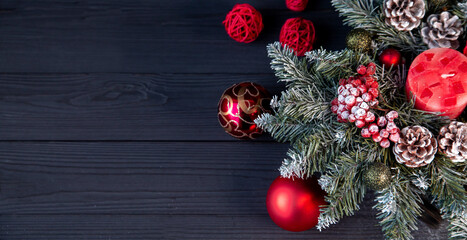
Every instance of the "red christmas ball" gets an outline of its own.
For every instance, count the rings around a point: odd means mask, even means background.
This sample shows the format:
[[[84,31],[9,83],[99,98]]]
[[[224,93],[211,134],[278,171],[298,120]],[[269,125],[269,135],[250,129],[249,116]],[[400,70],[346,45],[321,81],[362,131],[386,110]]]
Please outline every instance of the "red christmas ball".
[[[308,0],[286,0],[286,4],[287,8],[293,11],[304,11],[308,3]]]
[[[384,64],[385,67],[390,68],[391,66],[400,64],[401,60],[401,53],[397,50],[392,48],[388,48],[384,50],[383,50],[379,57],[380,62],[383,64]]]
[[[249,4],[236,4],[233,8],[227,15],[223,23],[227,32],[230,37],[239,42],[246,43],[252,42],[258,37],[264,26],[263,27],[262,14]]]
[[[286,45],[291,48],[294,49],[297,56],[304,56],[305,53],[313,49],[313,45],[315,38],[315,31],[313,23],[309,20],[304,19],[300,17],[292,18],[287,20],[281,29],[280,36],[280,41],[282,45]]]
[[[218,118],[221,125],[225,130],[228,133],[234,137],[242,139],[252,139],[262,134],[262,129],[258,128],[254,121],[260,114],[270,111],[269,102],[270,104],[270,95],[266,89],[259,85],[251,82],[241,82],[243,83],[236,84],[228,88],[222,95],[218,105]]]
[[[272,220],[280,227],[286,230],[296,232],[307,230],[315,226],[318,222],[318,218],[320,214],[320,205],[328,205],[324,199],[325,193],[318,184],[317,178],[313,177],[306,180],[300,179],[290,179],[281,177],[277,177],[272,183],[268,191],[266,200],[267,210]]]
[[[467,105],[467,57],[458,51],[447,48],[434,48],[425,51],[416,57],[413,61],[409,69],[407,77],[406,86],[407,96],[409,100],[415,97],[415,108],[430,112],[437,112],[452,119],[457,118],[463,111]]]
[[[466,45],[463,51],[463,54],[466,55],[467,55],[467,42],[466,40]]]

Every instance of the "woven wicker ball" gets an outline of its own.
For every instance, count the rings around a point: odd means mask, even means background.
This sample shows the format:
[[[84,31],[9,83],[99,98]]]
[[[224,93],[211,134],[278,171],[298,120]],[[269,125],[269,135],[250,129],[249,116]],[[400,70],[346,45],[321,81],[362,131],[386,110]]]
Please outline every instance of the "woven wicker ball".
[[[226,31],[231,38],[239,42],[248,43],[256,40],[263,28],[263,24],[262,17],[261,13],[249,4],[236,4],[233,8],[226,16],[226,18],[223,22]]]
[[[282,45],[286,45],[291,48],[294,49],[297,56],[303,56],[307,52],[313,49],[313,45],[315,38],[315,30],[312,21],[304,19],[300,17],[292,18],[287,20],[283,26],[280,33],[280,41]]]
[[[286,4],[287,8],[293,11],[304,11],[308,3],[308,0],[286,0]]]

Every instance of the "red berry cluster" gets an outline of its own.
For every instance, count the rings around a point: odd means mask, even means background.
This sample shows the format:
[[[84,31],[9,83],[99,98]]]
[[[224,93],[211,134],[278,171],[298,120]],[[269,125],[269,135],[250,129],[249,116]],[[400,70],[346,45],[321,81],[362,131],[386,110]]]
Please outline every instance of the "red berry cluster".
[[[387,116],[378,117],[377,123],[371,123],[368,127],[362,128],[361,134],[363,138],[367,138],[372,137],[373,141],[379,143],[381,147],[386,148],[390,147],[390,141],[395,143],[399,140],[400,136],[400,130],[395,123],[394,119],[398,117],[398,113],[395,111],[391,111],[385,115]]]
[[[338,115],[338,122],[355,122],[356,127],[361,128],[374,121],[375,121],[375,117],[374,113],[370,111],[370,107],[376,107],[379,103],[377,99],[379,93],[378,88],[378,83],[372,76],[375,72],[376,68],[374,63],[370,63],[366,67],[362,65],[358,67],[357,72],[361,75],[356,77],[350,77],[347,79],[341,79],[339,83],[338,93],[338,97],[331,102],[332,105],[331,110]]]
[[[339,80],[338,97],[331,102],[332,106],[331,108],[332,112],[337,114],[337,118],[338,122],[349,122],[354,123],[358,128],[362,128],[362,136],[366,138],[372,137],[374,141],[380,143],[380,147],[388,148],[390,144],[389,140],[396,142],[399,140],[399,129],[394,122],[394,119],[398,117],[398,113],[394,111],[389,112],[385,117],[378,117],[376,124],[376,115],[369,109],[378,106],[379,102],[377,98],[379,94],[378,83],[374,77],[376,67],[374,63],[370,63],[366,66],[361,65],[357,69],[358,76]],[[387,127],[380,130],[380,128]]]

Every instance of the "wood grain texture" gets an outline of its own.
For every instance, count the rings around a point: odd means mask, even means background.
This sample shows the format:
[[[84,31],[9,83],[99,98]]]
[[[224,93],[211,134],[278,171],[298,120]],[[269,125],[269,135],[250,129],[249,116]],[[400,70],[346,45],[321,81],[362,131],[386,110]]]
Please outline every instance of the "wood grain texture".
[[[0,140],[169,140],[206,140],[210,141],[217,140],[234,141],[235,139],[224,132],[217,119],[217,104],[224,90],[235,83],[246,81],[252,81],[261,84],[274,94],[278,94],[283,89],[283,84],[277,84],[273,73],[267,74],[0,74]]]
[[[313,230],[300,233],[288,233],[274,225],[267,215],[264,200],[269,185],[278,174],[276,170],[287,147],[283,144],[238,142],[234,143],[113,143],[94,142],[8,143],[0,143],[0,183],[0,239],[383,239],[372,206],[374,204],[370,195],[355,216],[345,218],[338,224],[323,232]],[[445,239],[446,233],[443,229],[435,231],[427,228],[420,222],[421,229],[415,235],[417,239]]]
[[[127,0],[100,1],[96,0],[81,1],[31,0],[23,1],[11,0],[0,1],[0,9],[4,9],[0,15],[0,72],[7,73],[39,72],[56,73],[89,73],[94,72],[141,73],[270,73],[265,47],[267,43],[278,40],[280,28],[287,18],[301,16],[311,19],[315,22],[317,33],[316,47],[322,46],[329,49],[342,49],[347,28],[343,27],[336,12],[332,10],[329,1],[311,1],[309,10],[303,13],[296,13],[286,9],[284,1],[266,1],[256,0],[247,2],[259,9],[264,16],[265,27],[258,40],[250,44],[238,43],[228,37],[221,23],[224,19],[226,14],[238,1],[186,0],[169,1]]]

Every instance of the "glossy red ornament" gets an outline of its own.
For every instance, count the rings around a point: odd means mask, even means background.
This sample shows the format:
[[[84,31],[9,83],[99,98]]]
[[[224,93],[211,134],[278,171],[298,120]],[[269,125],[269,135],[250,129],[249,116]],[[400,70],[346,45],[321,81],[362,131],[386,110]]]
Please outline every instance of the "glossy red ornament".
[[[379,61],[386,67],[389,68],[394,65],[398,65],[401,61],[401,53],[397,50],[392,48],[388,48],[384,50],[383,50],[379,57]]]
[[[262,134],[262,129],[258,128],[254,121],[259,115],[265,112],[269,112],[270,95],[266,89],[259,85],[251,82],[241,82],[243,83],[235,84],[227,89],[222,95],[218,105],[218,118],[221,125],[231,136],[242,139],[252,139]]]
[[[455,50],[447,48],[433,48],[425,51],[415,58],[410,67],[407,78],[406,87],[407,95],[409,99],[413,96],[415,97],[415,108],[431,112],[440,112],[453,119],[459,116],[463,111],[467,104],[467,57],[461,53]]]
[[[319,185],[316,177],[308,178],[307,180],[299,179],[290,179],[281,177],[277,177],[273,182],[269,188],[267,195],[266,202],[267,210],[272,220],[280,227],[286,230],[296,232],[307,230],[315,226],[318,222],[318,218],[320,214],[320,205],[327,205],[324,199],[325,193]]]

